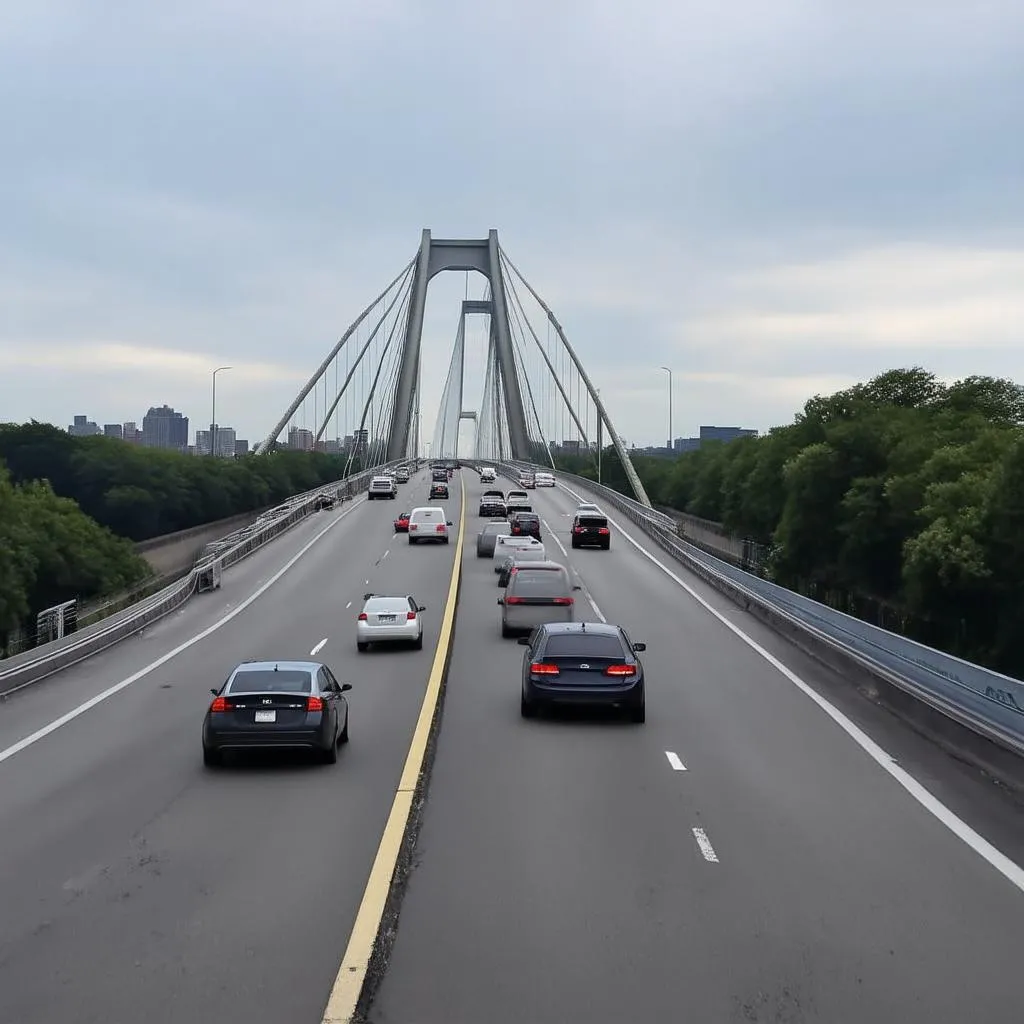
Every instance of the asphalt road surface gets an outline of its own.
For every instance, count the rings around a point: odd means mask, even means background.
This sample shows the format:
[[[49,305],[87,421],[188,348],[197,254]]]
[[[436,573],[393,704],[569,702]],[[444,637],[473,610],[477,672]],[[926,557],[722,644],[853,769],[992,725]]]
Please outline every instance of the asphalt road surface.
[[[499,637],[498,591],[490,562],[475,559],[474,529],[467,528],[465,575],[441,732],[413,873],[405,895],[392,959],[370,1014],[374,1024],[639,1024],[743,1022],[1018,1024],[1024,1017],[1018,972],[1024,943],[1023,894],[915,799],[797,687],[616,533],[610,552],[569,549],[568,526],[575,502],[561,491],[536,491],[535,506],[568,551],[545,537],[553,556],[579,571],[582,617],[622,622],[636,641],[647,641],[647,725],[637,726],[595,717],[522,720],[517,709],[522,648]],[[693,584],[698,592],[866,730],[949,806],[1021,864],[1024,842],[1020,811],[971,769],[957,764],[720,598]]]
[[[200,597],[144,634],[0,703],[0,1021],[4,1024],[162,1024],[166,1022],[317,1022],[330,991],[399,778],[434,654],[456,546],[410,546],[390,526],[397,511],[426,502],[427,477],[422,473],[400,488],[399,500],[349,505],[317,514],[227,574],[221,591]],[[237,661],[254,658],[306,658],[324,640],[317,657],[350,683],[351,741],[334,767],[293,756],[248,755],[221,772],[203,769],[199,734],[211,687],[220,685]],[[356,653],[354,618],[367,591],[410,593],[427,606],[424,649]],[[238,606],[320,534],[320,539],[260,597],[231,620],[130,685],[13,754],[11,747],[192,638]],[[449,517],[458,523],[459,493],[454,488]]]

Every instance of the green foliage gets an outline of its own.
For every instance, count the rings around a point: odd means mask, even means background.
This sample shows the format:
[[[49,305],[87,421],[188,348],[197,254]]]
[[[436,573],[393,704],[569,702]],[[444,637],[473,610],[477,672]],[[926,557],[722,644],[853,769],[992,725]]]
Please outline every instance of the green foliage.
[[[923,368],[896,369],[836,394],[811,398],[793,422],[762,437],[701,446],[672,460],[637,458],[636,467],[653,502],[721,523],[730,532],[772,547],[770,572],[780,583],[890,622],[899,621],[908,633],[929,643],[1012,674],[1024,674],[1024,456],[1024,388],[1010,381],[975,375],[947,386]],[[611,487],[631,493],[618,461],[605,452],[602,478]]]
[[[292,495],[341,478],[345,473],[345,458],[336,455],[279,450],[260,457],[251,455],[238,460],[197,458],[166,450],[144,448],[105,437],[76,438],[53,426],[32,422],[24,425],[0,424],[0,459],[6,463],[15,485],[46,479],[56,494],[74,500],[85,514],[120,536],[140,541],[279,503]]]
[[[88,598],[122,590],[144,578],[150,572],[145,561],[137,556],[130,541],[120,538],[85,515],[72,500],[57,496],[47,482],[35,481],[15,486],[6,468],[0,462],[0,637],[27,623],[33,613],[75,597]]]

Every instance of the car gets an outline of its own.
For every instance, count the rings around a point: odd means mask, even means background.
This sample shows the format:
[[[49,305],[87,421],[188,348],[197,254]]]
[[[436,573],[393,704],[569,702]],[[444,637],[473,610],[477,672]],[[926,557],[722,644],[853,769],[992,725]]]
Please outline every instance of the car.
[[[524,506],[523,510],[526,511],[530,510],[530,496],[523,490],[510,490],[507,494],[505,500],[511,511],[513,506]]]
[[[521,716],[532,719],[544,707],[555,704],[574,704],[610,705],[625,712],[634,723],[645,723],[645,676],[643,666],[637,655],[646,650],[646,644],[632,642],[623,628],[616,624],[597,622],[543,623],[518,642],[525,647],[522,670]]]
[[[499,573],[502,560],[508,555],[513,554],[518,548],[531,547],[543,549],[544,545],[534,537],[516,537],[510,535],[499,535],[496,539],[494,552],[492,557],[494,561],[494,571]]]
[[[520,486],[525,489],[535,489],[535,479],[533,473],[522,473],[520,476]]]
[[[507,508],[503,501],[493,498],[482,498],[479,509],[479,516],[486,518],[498,518],[503,520],[507,520]]]
[[[585,502],[578,505],[576,510],[577,514],[589,512],[600,513],[600,507],[593,503],[587,503]]]
[[[426,506],[413,509],[410,515],[409,521],[408,536],[410,545],[423,541],[437,541],[445,544],[449,544],[449,529],[452,525],[451,521],[446,521],[444,508]]]
[[[610,530],[607,517],[600,513],[584,512],[575,515],[571,529],[571,547],[576,548],[594,546],[609,551],[610,545]]]
[[[448,484],[434,481],[431,485],[428,498],[431,500],[438,500],[436,499],[446,500],[450,497],[449,492]]]
[[[370,643],[407,643],[418,649],[423,649],[423,625],[421,614],[427,608],[417,603],[412,596],[392,596],[369,593],[364,596],[364,604],[356,622],[357,648],[360,652],[368,651]]]
[[[409,469],[406,467],[399,467],[395,472],[395,478],[398,483],[405,483],[409,482],[410,476]]]
[[[518,511],[509,513],[508,519],[512,536],[532,536],[539,540],[541,539],[541,524],[540,517],[537,513]]]
[[[394,521],[394,529],[396,533],[408,533],[409,531],[410,512],[404,511],[398,515]]]
[[[432,469],[431,478],[433,482],[442,482],[447,484],[449,477],[448,471],[443,468]]]
[[[502,607],[501,636],[508,637],[517,633],[528,632],[543,623],[573,621],[575,614],[575,592],[581,588],[573,585],[566,567],[554,562],[546,561],[516,566],[516,572],[510,575],[504,596],[497,600]]]
[[[541,562],[548,562],[547,554],[543,544],[516,549],[503,558],[497,571],[498,575],[498,586],[503,587],[507,586],[511,575],[519,570]]]
[[[496,478],[496,470],[492,467],[483,467],[480,471],[480,481],[484,483],[493,482]]]
[[[372,500],[380,498],[389,499],[394,499],[397,494],[397,485],[392,477],[385,475],[373,476],[369,484],[368,491],[368,500]]]
[[[226,751],[244,749],[288,748],[313,751],[329,764],[338,761],[338,744],[347,742],[349,737],[349,708],[344,693],[352,689],[351,684],[339,683],[325,664],[306,661],[254,661],[239,663],[219,689],[211,689],[214,698],[205,715],[202,730],[203,763],[210,768],[221,764]]]
[[[491,489],[483,492],[481,498],[492,497],[502,502],[505,502],[505,494],[503,491],[495,489]]]
[[[555,487],[555,481],[554,477],[551,473],[543,472],[537,472],[535,475],[535,487]]]
[[[511,535],[511,528],[507,521],[503,522],[493,522],[485,524],[482,530],[478,533],[476,549],[478,558],[489,558],[493,556],[495,543],[499,535]]]

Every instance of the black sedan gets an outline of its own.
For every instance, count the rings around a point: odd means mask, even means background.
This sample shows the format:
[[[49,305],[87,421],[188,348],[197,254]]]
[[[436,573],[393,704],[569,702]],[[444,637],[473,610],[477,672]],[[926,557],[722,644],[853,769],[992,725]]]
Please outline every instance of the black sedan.
[[[328,668],[319,662],[245,662],[236,667],[221,688],[210,690],[215,697],[205,716],[202,733],[203,761],[206,766],[220,765],[224,751],[235,749],[285,748],[311,750],[328,764],[338,760],[338,745],[348,741],[349,716],[347,699],[342,695],[353,687],[348,683],[340,684]]]
[[[521,713],[524,718],[534,718],[541,707],[552,704],[591,704],[608,705],[625,710],[634,723],[645,722],[645,683],[643,666],[636,655],[646,649],[646,644],[632,642],[622,627],[614,624],[595,622],[552,622],[537,626],[529,637],[520,639],[519,643],[525,646],[522,674]]]

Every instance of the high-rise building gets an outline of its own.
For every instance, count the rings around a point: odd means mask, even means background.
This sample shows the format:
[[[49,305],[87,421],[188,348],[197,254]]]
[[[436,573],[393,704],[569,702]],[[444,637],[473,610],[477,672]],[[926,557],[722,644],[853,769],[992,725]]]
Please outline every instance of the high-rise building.
[[[89,421],[86,415],[75,415],[73,423],[68,428],[68,433],[73,436],[79,437],[92,436],[103,433],[100,428],[94,421]]]
[[[236,439],[235,442],[235,451],[234,453],[236,458],[241,458],[245,456],[249,453],[250,447],[248,440]]]
[[[353,436],[354,454],[354,458],[365,458],[368,452],[369,442],[369,432],[366,428],[355,431]]]
[[[142,438],[142,432],[138,429],[135,421],[127,421],[123,424],[122,433],[122,439],[128,443],[141,444]]]
[[[234,458],[236,453],[235,449],[236,437],[236,432],[234,428],[230,427],[218,426],[216,431],[215,454],[219,457]]]
[[[151,407],[143,419],[142,444],[147,447],[169,449],[185,452],[188,447],[188,433],[189,419],[169,406],[165,405],[160,407]]]
[[[104,436],[119,439],[123,439],[123,428],[122,424],[116,423],[111,424],[104,424],[103,429]]]
[[[313,432],[306,428],[290,427],[288,435],[288,447],[294,450],[309,451],[313,451]]]
[[[324,451],[329,454],[341,454],[342,450],[342,441],[339,439],[331,439],[324,442]]]

